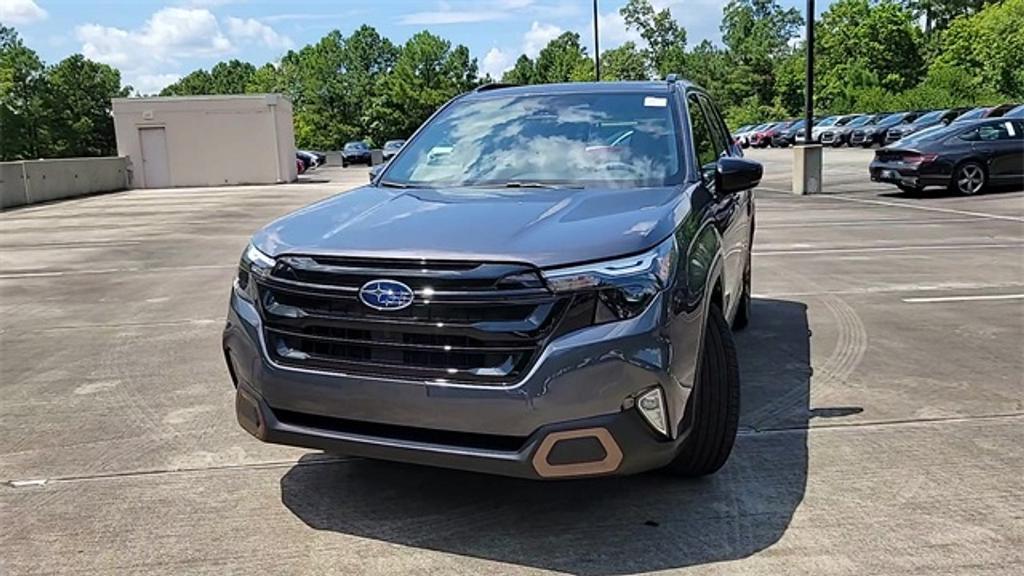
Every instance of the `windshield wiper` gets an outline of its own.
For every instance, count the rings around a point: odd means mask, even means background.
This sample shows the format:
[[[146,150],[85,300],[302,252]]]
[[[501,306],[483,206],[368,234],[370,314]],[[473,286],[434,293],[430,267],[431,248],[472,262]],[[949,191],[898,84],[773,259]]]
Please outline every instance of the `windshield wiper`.
[[[383,180],[377,183],[379,186],[393,188],[399,188],[404,189],[409,187],[408,185],[401,183]]]
[[[504,187],[509,188],[530,188],[553,189],[569,188],[576,189],[584,188],[583,186],[566,184],[548,184],[539,182],[527,181],[508,181],[503,184]]]

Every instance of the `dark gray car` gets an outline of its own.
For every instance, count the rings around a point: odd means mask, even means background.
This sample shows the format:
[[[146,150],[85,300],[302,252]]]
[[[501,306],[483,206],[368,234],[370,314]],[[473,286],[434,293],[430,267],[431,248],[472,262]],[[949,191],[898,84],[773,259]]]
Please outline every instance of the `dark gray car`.
[[[242,427],[261,440],[363,456],[539,479],[631,473],[663,466],[690,477],[714,472],[725,463],[734,442],[739,411],[739,375],[730,326],[744,327],[750,319],[750,254],[755,217],[752,189],[761,178],[761,165],[742,159],[708,94],[686,82],[602,83],[483,88],[450,101],[420,128],[369,185],[332,197],[275,221],[254,235],[242,258],[222,339]]]

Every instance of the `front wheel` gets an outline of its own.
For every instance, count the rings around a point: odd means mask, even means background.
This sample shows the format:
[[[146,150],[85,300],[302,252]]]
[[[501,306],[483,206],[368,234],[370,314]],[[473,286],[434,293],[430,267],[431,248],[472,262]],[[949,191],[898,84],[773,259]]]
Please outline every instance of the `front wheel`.
[[[956,168],[953,177],[949,187],[954,191],[964,195],[973,195],[982,191],[985,187],[987,183],[987,175],[983,166],[978,161],[967,161]]]
[[[734,444],[738,426],[740,401],[739,372],[736,350],[730,329],[721,310],[713,303],[709,309],[702,350],[701,363],[696,385],[687,403],[687,414],[690,424],[690,430],[676,457],[666,468],[670,472],[683,476],[696,477],[712,474],[722,467],[729,457]]]

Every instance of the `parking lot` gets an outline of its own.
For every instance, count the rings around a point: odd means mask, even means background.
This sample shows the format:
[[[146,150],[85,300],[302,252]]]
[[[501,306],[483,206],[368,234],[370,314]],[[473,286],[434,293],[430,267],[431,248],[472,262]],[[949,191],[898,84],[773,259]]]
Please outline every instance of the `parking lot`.
[[[866,180],[867,150],[825,150],[825,195],[789,196],[789,149],[747,152],[767,165],[758,205],[752,325],[737,336],[742,374],[741,436],[725,469],[704,481],[686,481],[655,474],[624,478],[538,483],[362,460],[261,444],[235,424],[233,394],[220,347],[220,331],[238,258],[251,232],[276,216],[366,181],[366,168],[326,168],[293,185],[132,191],[7,211],[0,216],[0,574],[528,574],[552,572],[600,576],[665,571],[692,574],[1007,575],[1024,571],[1024,192],[1010,190],[966,199],[939,192],[909,197]]]

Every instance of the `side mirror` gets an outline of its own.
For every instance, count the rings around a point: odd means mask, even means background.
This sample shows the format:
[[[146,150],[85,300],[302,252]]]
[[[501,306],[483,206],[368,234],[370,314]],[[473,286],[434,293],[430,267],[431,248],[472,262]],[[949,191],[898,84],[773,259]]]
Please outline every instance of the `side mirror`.
[[[715,172],[715,189],[718,194],[727,195],[754,188],[760,183],[763,173],[763,168],[760,163],[740,158],[726,157],[718,160]]]
[[[372,184],[376,180],[382,171],[386,164],[378,164],[371,167],[369,171],[369,180]]]

